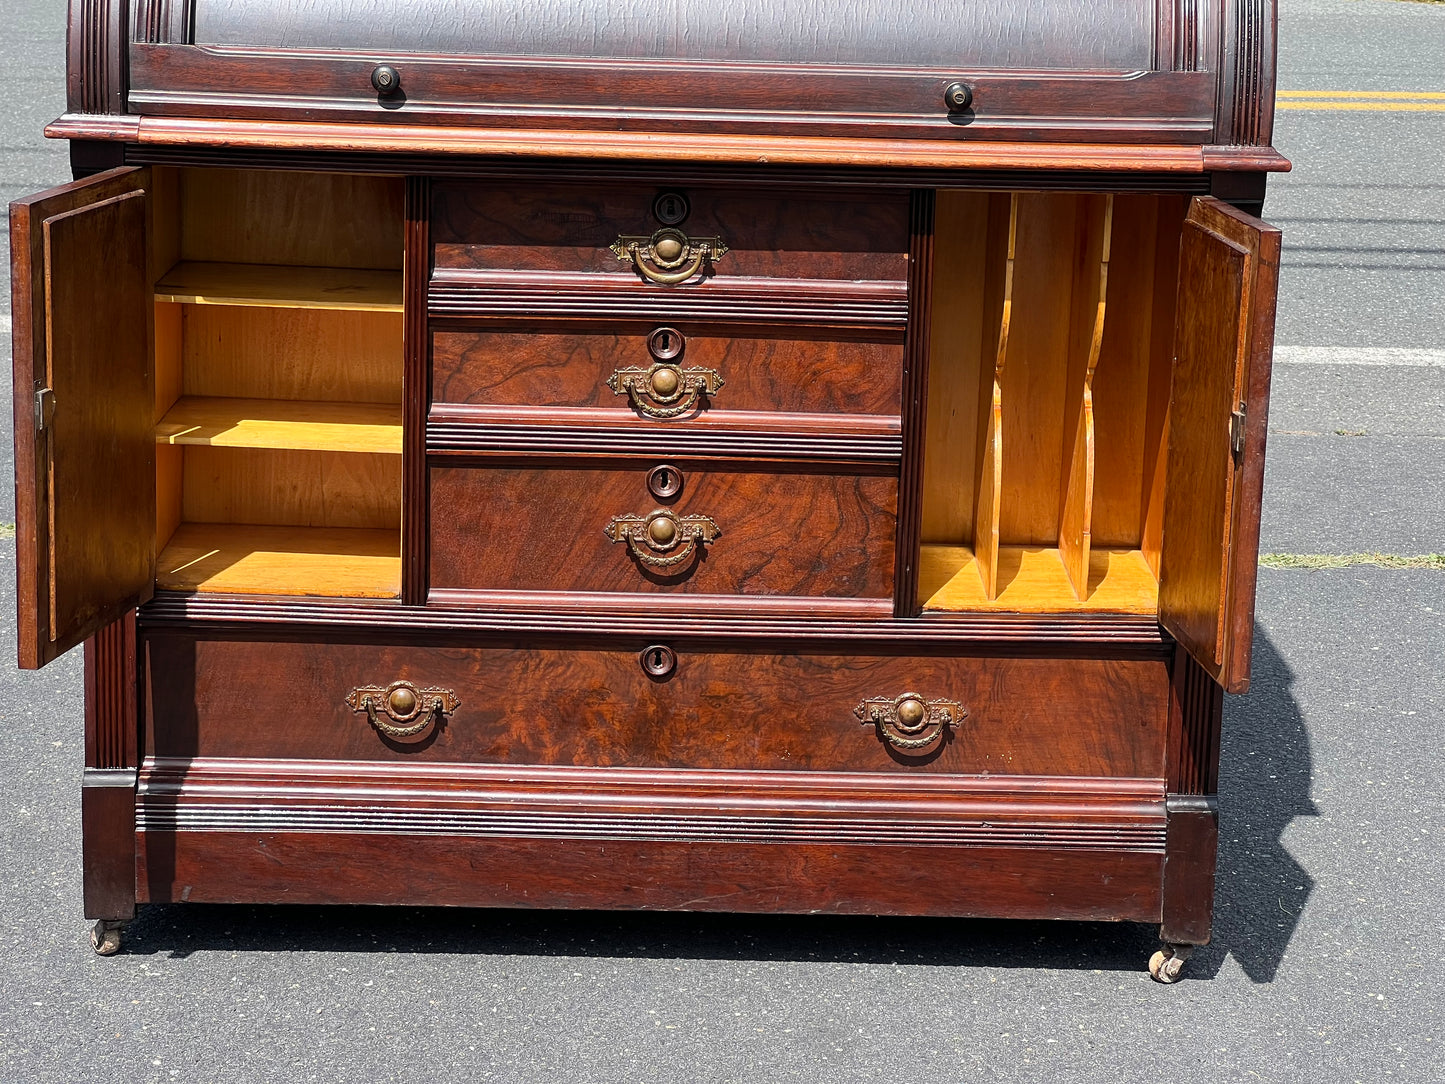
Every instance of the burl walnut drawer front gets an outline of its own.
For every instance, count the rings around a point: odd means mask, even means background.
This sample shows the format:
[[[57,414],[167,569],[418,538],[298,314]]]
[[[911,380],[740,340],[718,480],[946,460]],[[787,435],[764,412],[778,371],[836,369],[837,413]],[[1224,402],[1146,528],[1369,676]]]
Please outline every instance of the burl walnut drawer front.
[[[737,412],[897,416],[900,408],[903,343],[900,335],[850,339],[805,329],[740,334],[725,327],[677,323],[621,329],[517,328],[439,329],[432,333],[433,401],[485,408],[579,408],[637,415],[645,419],[685,423],[705,413],[731,415]]]
[[[717,651],[622,642],[598,646],[401,647],[210,640],[157,632],[147,636],[147,756],[304,759],[719,769],[974,773],[1162,779],[1168,684],[1164,658],[1087,658],[923,657]]]
[[[889,613],[893,587],[898,478],[890,473],[860,474],[855,469],[773,465],[757,469],[684,460],[668,462],[602,460],[593,468],[563,460],[494,466],[478,460],[430,468],[430,597],[433,602],[494,602],[488,592],[523,592],[602,593],[625,605],[629,596],[649,596],[631,603],[651,609],[666,605],[696,606],[700,596],[745,596],[750,607],[810,605],[806,600],[854,600],[848,608]]]
[[[903,283],[906,278],[909,235],[907,196],[896,193],[774,193],[756,189],[659,188],[533,184],[514,186],[458,181],[437,183],[433,188],[431,233],[437,270],[586,273],[638,278],[661,288],[709,280],[776,278]]]

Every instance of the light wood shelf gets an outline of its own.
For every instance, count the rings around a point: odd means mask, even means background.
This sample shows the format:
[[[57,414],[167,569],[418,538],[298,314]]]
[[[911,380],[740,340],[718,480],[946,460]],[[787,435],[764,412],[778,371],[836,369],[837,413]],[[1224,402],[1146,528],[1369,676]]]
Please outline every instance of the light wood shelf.
[[[400,271],[189,261],[182,261],[171,268],[154,287],[156,301],[211,305],[320,309],[402,313],[402,276]]]
[[[159,557],[157,569],[157,586],[164,590],[312,596],[390,598],[400,595],[401,568],[398,531],[348,528],[323,528],[181,523]]]
[[[402,454],[402,418],[400,405],[185,396],[177,401],[155,428],[158,444]]]
[[[1141,551],[1094,549],[1089,554],[1088,592],[1083,600],[1078,598],[1058,548],[1007,546],[999,547],[995,598],[988,597],[973,549],[963,546],[923,545],[920,564],[920,595],[924,600],[925,611],[977,611],[1031,613],[1049,613],[1079,611],[1152,614],[1157,612],[1158,584]]]

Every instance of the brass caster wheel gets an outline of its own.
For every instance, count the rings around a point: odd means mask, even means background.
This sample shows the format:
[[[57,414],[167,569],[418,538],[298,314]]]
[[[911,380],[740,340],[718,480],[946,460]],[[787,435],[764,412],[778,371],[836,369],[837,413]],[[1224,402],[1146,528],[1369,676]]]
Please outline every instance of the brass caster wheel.
[[[96,922],[90,933],[91,942],[95,952],[101,956],[111,956],[117,954],[121,948],[121,932],[122,922],[106,920],[101,920]]]
[[[1148,968],[1151,978],[1160,983],[1169,984],[1176,982],[1182,972],[1184,965],[1192,951],[1193,946],[1185,945],[1167,945],[1152,955],[1149,961]]]

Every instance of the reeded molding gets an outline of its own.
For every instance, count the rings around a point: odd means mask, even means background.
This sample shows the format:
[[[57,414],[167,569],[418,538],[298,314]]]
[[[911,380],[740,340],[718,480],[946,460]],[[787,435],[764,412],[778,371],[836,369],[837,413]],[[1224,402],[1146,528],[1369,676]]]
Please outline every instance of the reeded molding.
[[[138,830],[163,832],[292,832],[725,842],[1011,847],[1163,853],[1167,822],[1162,780],[1047,777],[913,776],[848,773],[493,766],[444,767],[352,762],[152,759],[142,769],[138,798]]]

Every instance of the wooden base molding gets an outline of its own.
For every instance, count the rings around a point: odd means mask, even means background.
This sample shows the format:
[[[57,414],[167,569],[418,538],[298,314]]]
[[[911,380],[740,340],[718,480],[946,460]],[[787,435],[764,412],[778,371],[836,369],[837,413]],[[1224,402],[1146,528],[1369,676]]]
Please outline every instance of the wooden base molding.
[[[138,836],[141,899],[231,902],[407,902],[411,904],[814,911],[834,913],[995,914],[1158,921],[1165,827],[1159,780],[947,777],[899,783],[895,778],[819,773],[781,783],[773,773],[673,772],[579,769],[452,768],[307,762],[148,761],[142,776]]]

